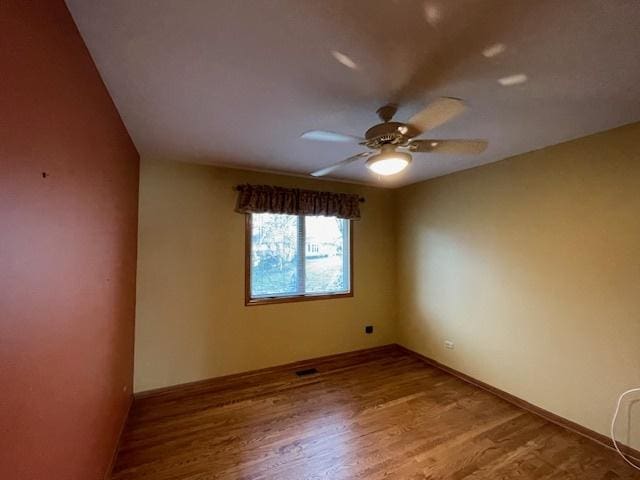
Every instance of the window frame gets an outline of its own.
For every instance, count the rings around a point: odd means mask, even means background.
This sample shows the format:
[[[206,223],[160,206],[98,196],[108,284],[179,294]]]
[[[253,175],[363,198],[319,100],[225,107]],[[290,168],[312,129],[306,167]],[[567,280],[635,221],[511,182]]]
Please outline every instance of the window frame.
[[[276,304],[342,298],[350,298],[354,296],[354,283],[353,220],[347,219],[349,227],[349,289],[347,292],[331,293],[308,293],[267,297],[252,298],[251,293],[251,257],[252,217],[252,213],[245,213],[245,306]],[[302,252],[306,255],[304,248]]]

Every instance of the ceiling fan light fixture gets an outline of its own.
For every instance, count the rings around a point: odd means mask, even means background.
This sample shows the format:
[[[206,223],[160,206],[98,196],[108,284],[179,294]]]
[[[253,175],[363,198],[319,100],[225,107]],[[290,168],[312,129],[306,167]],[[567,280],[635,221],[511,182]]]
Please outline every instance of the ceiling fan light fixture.
[[[397,152],[394,150],[386,150],[384,148],[382,153],[370,157],[366,162],[366,166],[373,172],[379,175],[388,176],[396,174],[404,170],[411,162],[412,158],[408,153],[401,152]]]

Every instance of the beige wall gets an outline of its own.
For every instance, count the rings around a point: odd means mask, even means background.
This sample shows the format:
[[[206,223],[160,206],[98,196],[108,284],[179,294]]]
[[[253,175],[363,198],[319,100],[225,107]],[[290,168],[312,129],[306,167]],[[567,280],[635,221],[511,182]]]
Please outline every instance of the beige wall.
[[[139,213],[139,237],[135,369],[135,390],[140,391],[285,363],[297,360],[385,344],[394,342],[395,249],[393,230],[393,192],[389,190],[190,164],[145,159],[141,163]],[[355,296],[351,298],[244,307],[244,216],[234,212],[236,196],[233,186],[247,182],[361,193],[367,199],[362,208],[362,220],[354,222],[354,278]],[[364,335],[364,327],[367,323],[375,326],[374,335]]]
[[[562,416],[606,434],[618,393],[633,386],[640,386],[640,124],[635,124],[411,186],[399,191],[398,244],[398,307],[399,337],[403,345]],[[640,401],[632,409],[632,445],[640,448]],[[443,343],[447,338],[455,342],[455,350],[445,350]],[[624,430],[628,420],[621,420],[622,439],[629,441]]]

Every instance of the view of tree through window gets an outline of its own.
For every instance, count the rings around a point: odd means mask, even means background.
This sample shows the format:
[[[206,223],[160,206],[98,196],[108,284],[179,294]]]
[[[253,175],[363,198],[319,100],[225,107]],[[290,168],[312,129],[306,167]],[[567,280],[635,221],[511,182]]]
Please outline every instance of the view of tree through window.
[[[251,260],[250,265],[251,297],[256,298],[318,294],[345,293],[350,291],[349,270],[349,221],[333,217],[311,216],[298,216],[274,214],[252,214],[251,225]]]

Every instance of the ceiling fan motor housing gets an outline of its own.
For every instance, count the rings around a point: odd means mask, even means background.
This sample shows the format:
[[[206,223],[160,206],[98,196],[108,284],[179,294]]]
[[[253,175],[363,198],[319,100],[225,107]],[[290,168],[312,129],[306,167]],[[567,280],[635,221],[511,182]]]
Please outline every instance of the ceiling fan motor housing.
[[[401,145],[408,143],[407,141],[420,133],[412,126],[401,122],[385,122],[376,125],[368,129],[365,134],[366,142],[364,142],[369,148],[378,149],[386,144]]]

